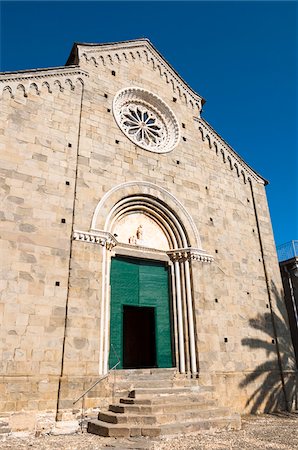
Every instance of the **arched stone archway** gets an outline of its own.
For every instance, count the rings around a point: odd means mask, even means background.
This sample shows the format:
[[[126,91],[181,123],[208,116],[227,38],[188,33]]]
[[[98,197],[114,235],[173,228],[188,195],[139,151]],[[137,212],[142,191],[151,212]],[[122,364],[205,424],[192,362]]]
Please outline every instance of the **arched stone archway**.
[[[129,182],[117,186],[104,195],[95,210],[92,220],[90,232],[84,233],[79,231],[74,234],[74,238],[97,243],[103,245],[102,274],[101,316],[100,329],[100,373],[105,374],[108,370],[110,339],[110,281],[111,259],[117,255],[132,256],[142,259],[152,259],[164,261],[169,265],[171,284],[171,302],[173,314],[174,331],[173,335],[177,366],[182,374],[189,370],[194,377],[197,373],[197,363],[198,357],[196,349],[193,300],[192,295],[191,265],[192,261],[197,260],[204,262],[211,262],[213,258],[201,249],[201,241],[196,227],[191,217],[181,203],[174,196],[164,189],[147,182]]]
[[[113,215],[113,208],[123,199],[131,197],[135,195],[141,195],[147,198],[152,198],[164,204],[169,211],[174,211],[180,219],[180,221],[183,225],[186,233],[189,239],[189,245],[197,248],[201,248],[201,240],[196,226],[192,218],[180,201],[175,196],[165,189],[150,182],[140,181],[129,181],[131,182],[122,183],[109,190],[102,198],[97,205],[92,218],[91,225],[91,230],[101,230],[108,231],[110,215]]]

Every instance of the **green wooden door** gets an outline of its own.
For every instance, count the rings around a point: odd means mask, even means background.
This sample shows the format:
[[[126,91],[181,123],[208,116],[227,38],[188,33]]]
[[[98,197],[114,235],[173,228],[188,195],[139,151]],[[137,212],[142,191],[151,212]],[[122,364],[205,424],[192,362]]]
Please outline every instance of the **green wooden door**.
[[[113,349],[114,348],[122,363],[117,368],[123,368],[124,355],[123,354],[123,340],[125,333],[123,326],[123,316],[125,307],[130,306],[142,308],[144,312],[147,306],[148,311],[154,309],[155,338],[152,345],[155,345],[156,363],[157,368],[173,367],[170,311],[169,292],[169,283],[168,268],[164,263],[146,260],[140,260],[120,257],[112,258],[111,267],[111,292],[110,349],[109,364],[111,368],[118,360]],[[143,317],[141,313],[139,317]]]

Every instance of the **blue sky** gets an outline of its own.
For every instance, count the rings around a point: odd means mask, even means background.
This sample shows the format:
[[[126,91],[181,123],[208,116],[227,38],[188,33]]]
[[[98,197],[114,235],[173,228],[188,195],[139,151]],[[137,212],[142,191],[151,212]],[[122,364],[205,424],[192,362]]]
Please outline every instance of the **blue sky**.
[[[297,2],[280,1],[253,2],[198,1],[182,2],[136,1],[50,2],[2,1],[0,5],[1,23],[1,45],[0,59],[1,71],[8,71],[64,65],[74,42],[110,42],[147,36],[155,46],[191,87],[206,99],[203,116],[242,157],[258,172],[270,181],[267,192],[275,237],[277,245],[298,238],[298,184],[297,129],[297,74],[296,70],[297,46],[297,36],[294,31],[297,26]]]

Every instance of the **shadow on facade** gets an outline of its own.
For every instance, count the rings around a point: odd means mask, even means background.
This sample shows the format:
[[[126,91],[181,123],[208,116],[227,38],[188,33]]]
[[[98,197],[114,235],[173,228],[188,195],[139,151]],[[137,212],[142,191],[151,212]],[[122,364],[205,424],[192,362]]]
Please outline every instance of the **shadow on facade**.
[[[271,282],[271,292],[275,300],[275,307],[273,310],[268,303],[268,312],[249,320],[250,325],[253,329],[264,332],[264,338],[248,338],[242,339],[242,344],[252,349],[262,349],[266,351],[267,361],[257,366],[253,372],[248,374],[239,385],[242,388],[246,388],[251,384],[255,384],[255,389],[247,401],[245,406],[250,409],[250,413],[265,412],[271,412],[279,410],[286,410],[291,411],[297,408],[297,376],[294,352],[291,345],[289,345],[289,329],[287,313],[281,292],[279,293],[274,282]]]

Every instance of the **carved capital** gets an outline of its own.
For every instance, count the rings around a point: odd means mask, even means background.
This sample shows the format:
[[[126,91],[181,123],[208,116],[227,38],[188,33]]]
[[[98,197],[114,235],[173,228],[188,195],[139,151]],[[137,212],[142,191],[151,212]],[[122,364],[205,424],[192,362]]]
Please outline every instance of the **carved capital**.
[[[210,263],[214,260],[213,256],[209,255],[203,250],[198,249],[189,247],[191,248],[183,248],[172,250],[167,252],[167,254],[171,260],[171,261],[175,262],[194,261],[198,261]]]
[[[92,231],[90,232],[80,231],[77,230],[73,232],[73,240],[77,240],[86,242],[100,245],[107,248],[107,250],[112,250],[117,244],[118,243],[114,236],[111,233],[103,231]]]

